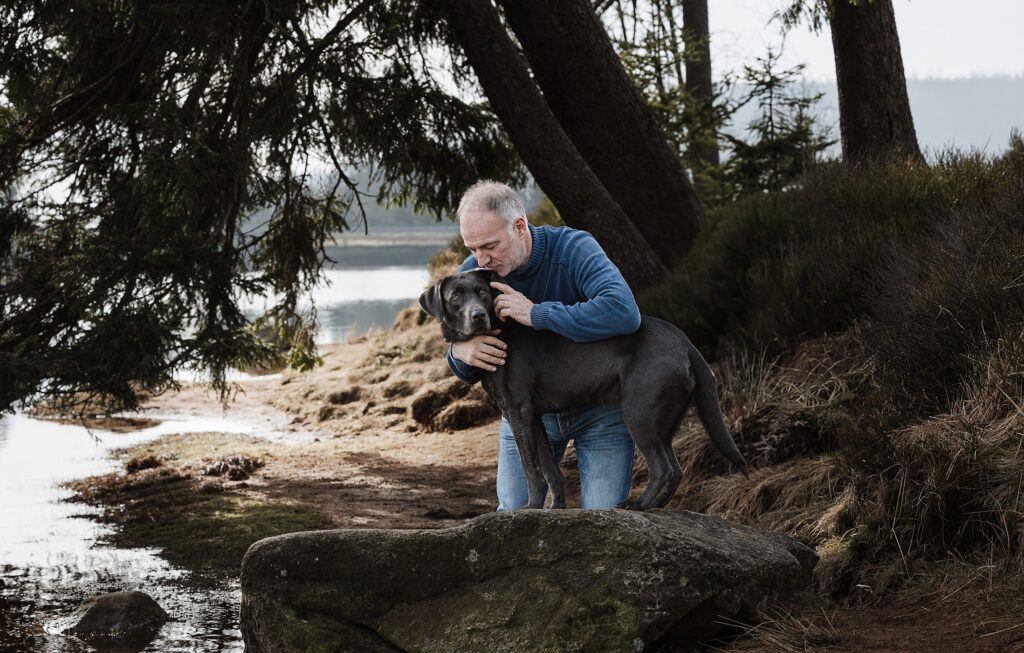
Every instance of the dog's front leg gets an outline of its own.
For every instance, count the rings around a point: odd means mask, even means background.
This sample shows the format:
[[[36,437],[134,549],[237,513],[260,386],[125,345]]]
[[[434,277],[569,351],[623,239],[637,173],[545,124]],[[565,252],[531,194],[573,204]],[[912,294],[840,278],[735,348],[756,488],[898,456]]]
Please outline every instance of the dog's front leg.
[[[562,475],[554,458],[551,445],[539,414],[531,422],[532,439],[539,444],[537,455],[540,469],[552,495],[551,509],[562,509],[566,507]]]
[[[519,416],[508,415],[508,419],[519,453],[528,488],[529,498],[526,508],[533,509],[542,508],[546,493],[539,463],[539,443],[533,428]]]
[[[534,509],[543,507],[546,492],[544,486],[545,480],[552,493],[551,508],[560,509],[565,507],[565,500],[562,476],[555,462],[546,433],[539,415],[534,415],[528,411],[520,410],[516,418],[509,420],[518,449],[528,485],[529,501],[526,508]]]

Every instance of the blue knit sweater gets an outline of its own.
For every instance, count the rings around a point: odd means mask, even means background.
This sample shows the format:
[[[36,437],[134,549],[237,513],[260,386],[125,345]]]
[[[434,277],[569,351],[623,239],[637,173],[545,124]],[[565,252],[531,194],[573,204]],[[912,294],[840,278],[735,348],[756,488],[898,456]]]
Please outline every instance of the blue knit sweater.
[[[505,277],[505,283],[534,302],[530,317],[535,329],[552,331],[578,342],[589,342],[632,333],[639,329],[641,317],[632,293],[619,271],[589,233],[568,228],[536,227],[531,225],[532,251],[527,265]],[[456,376],[467,383],[479,381],[481,370],[455,359],[449,349],[447,360]],[[479,267],[476,257],[470,255],[458,270],[463,271]]]

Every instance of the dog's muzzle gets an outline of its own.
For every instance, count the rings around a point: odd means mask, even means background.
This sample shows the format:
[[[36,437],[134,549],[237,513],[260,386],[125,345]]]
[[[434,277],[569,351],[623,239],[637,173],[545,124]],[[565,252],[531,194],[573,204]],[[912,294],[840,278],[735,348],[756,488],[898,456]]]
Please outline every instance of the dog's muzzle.
[[[489,333],[492,327],[492,319],[485,307],[480,306],[471,308],[467,313],[463,314],[464,328],[459,330],[464,332],[468,335],[477,335]]]

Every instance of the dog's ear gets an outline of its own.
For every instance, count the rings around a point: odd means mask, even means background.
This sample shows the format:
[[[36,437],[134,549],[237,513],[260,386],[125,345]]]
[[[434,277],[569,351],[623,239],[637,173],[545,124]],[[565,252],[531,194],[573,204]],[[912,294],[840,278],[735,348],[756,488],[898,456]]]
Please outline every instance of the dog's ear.
[[[440,280],[430,288],[423,292],[419,298],[419,303],[422,309],[440,322],[443,322],[444,313],[443,290],[446,278]]]

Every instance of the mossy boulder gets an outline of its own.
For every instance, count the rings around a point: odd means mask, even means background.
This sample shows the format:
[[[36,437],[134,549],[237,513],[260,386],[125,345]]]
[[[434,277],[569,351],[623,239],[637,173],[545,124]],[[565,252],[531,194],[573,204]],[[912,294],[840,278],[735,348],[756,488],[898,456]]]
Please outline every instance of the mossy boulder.
[[[787,536],[732,524],[721,519],[687,512],[597,510],[523,511],[486,514],[458,527],[436,530],[342,530],[296,533],[264,539],[251,546],[243,561],[241,627],[248,651],[618,651],[669,650],[713,637],[724,618],[751,619],[767,601],[805,589],[817,558],[812,550]]]

